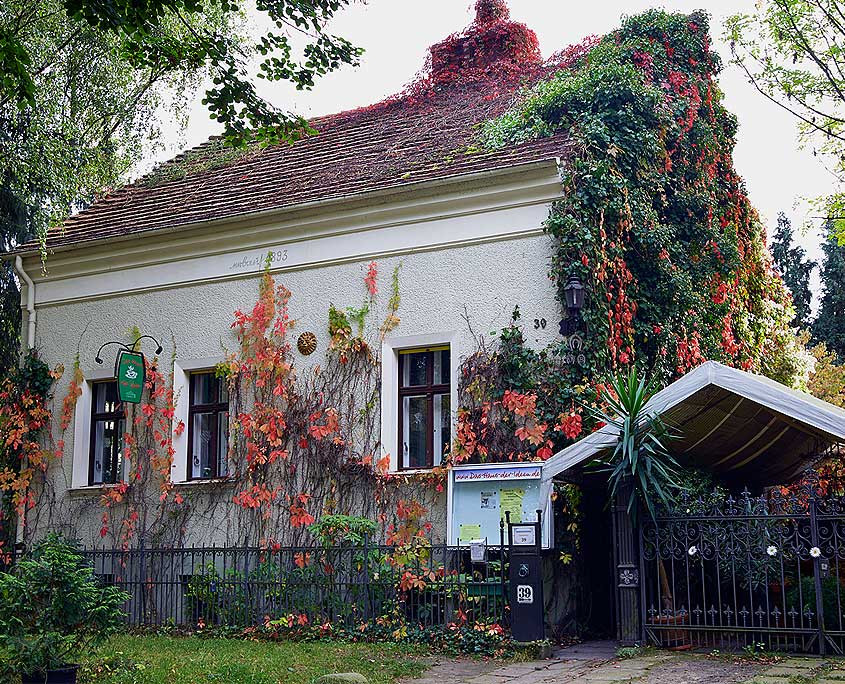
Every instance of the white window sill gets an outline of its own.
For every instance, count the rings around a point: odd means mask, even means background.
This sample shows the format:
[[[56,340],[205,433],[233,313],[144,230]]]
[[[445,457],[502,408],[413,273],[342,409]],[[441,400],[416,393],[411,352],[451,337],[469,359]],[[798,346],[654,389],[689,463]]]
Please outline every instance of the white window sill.
[[[101,493],[106,490],[117,488],[126,483],[112,483],[110,484],[99,484],[79,486],[72,487],[67,490],[71,494],[79,494],[81,495],[86,494]]]
[[[105,490],[114,489],[125,483],[117,483],[115,484],[102,484],[88,485],[72,487],[67,490],[71,495],[86,495],[102,493]],[[210,478],[208,479],[197,479],[172,483],[174,487],[194,487],[206,485],[209,486],[220,486],[236,482],[231,478]],[[420,471],[424,473],[429,471]]]
[[[207,478],[205,479],[196,479],[173,482],[174,487],[193,487],[206,485],[211,486],[220,486],[233,483],[236,481],[232,478]]]

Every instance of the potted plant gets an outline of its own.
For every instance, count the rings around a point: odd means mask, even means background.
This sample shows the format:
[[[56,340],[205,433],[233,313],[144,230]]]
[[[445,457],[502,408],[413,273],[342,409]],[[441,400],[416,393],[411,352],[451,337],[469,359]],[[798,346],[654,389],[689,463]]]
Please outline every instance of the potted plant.
[[[0,671],[8,680],[19,675],[23,684],[75,684],[78,658],[86,651],[100,644],[123,626],[124,614],[121,607],[130,597],[114,586],[102,586],[74,544],[56,535],[50,535],[37,545],[7,573],[0,573]]]

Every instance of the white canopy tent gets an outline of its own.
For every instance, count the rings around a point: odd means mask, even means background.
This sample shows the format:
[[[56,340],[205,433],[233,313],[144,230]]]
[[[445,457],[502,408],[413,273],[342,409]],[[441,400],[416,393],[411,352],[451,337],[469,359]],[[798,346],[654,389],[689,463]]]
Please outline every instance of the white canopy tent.
[[[766,378],[711,361],[705,363],[654,395],[645,406],[648,412],[657,414],[680,432],[680,438],[673,443],[673,453],[683,463],[704,468],[718,474],[724,479],[754,485],[785,483],[797,476],[806,466],[809,459],[817,455],[830,445],[845,443],[845,411],[829,403]],[[616,445],[618,431],[614,426],[607,425],[557,453],[544,463],[541,484],[541,497],[549,496],[554,478],[560,478],[580,464],[588,462]]]

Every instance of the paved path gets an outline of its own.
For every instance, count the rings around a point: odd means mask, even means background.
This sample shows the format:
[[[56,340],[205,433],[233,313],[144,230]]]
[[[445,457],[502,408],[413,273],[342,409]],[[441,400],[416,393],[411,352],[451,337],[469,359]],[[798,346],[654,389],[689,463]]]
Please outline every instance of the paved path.
[[[845,659],[840,658],[832,659],[806,658],[793,657],[783,660],[764,670],[757,676],[750,680],[748,684],[793,684],[797,682],[804,684],[845,684]]]
[[[784,659],[772,665],[765,665],[738,658],[660,652],[623,660],[615,659],[616,648],[611,642],[597,642],[559,650],[548,660],[507,665],[471,660],[444,660],[436,662],[420,679],[405,680],[404,684],[620,684],[632,682],[644,684],[845,684],[845,660],[793,657]]]

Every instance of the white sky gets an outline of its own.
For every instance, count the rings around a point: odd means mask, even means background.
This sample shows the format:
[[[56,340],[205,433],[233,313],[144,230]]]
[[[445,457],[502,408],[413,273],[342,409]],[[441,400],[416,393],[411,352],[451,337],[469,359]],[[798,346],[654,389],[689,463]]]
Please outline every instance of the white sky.
[[[729,62],[729,47],[721,40],[723,18],[733,13],[753,10],[753,0],[676,0],[666,3],[631,0],[601,0],[585,3],[562,0],[510,0],[512,18],[525,23],[537,32],[544,57],[591,34],[601,35],[618,26],[622,14],[633,14],[652,7],[688,12],[701,8],[711,13],[711,32],[716,48],[726,65],[719,82],[726,96],[726,105],[739,119],[738,144],[735,153],[735,166],[746,181],[752,201],[773,231],[778,211],[785,211],[799,228],[810,215],[802,198],[824,194],[833,188],[832,179],[809,150],[797,149],[795,121],[790,115],[762,97]],[[261,91],[277,105],[310,116],[327,114],[374,103],[400,90],[423,65],[428,47],[452,32],[463,29],[473,19],[472,0],[367,0],[367,4],[356,4],[339,14],[331,30],[367,50],[358,69],[346,68],[319,81],[312,92],[298,92],[284,85],[273,84]],[[165,158],[182,147],[197,144],[220,130],[209,120],[203,107],[196,103],[186,132],[181,136],[173,135]],[[820,258],[819,237],[813,231],[800,236],[812,258]]]

